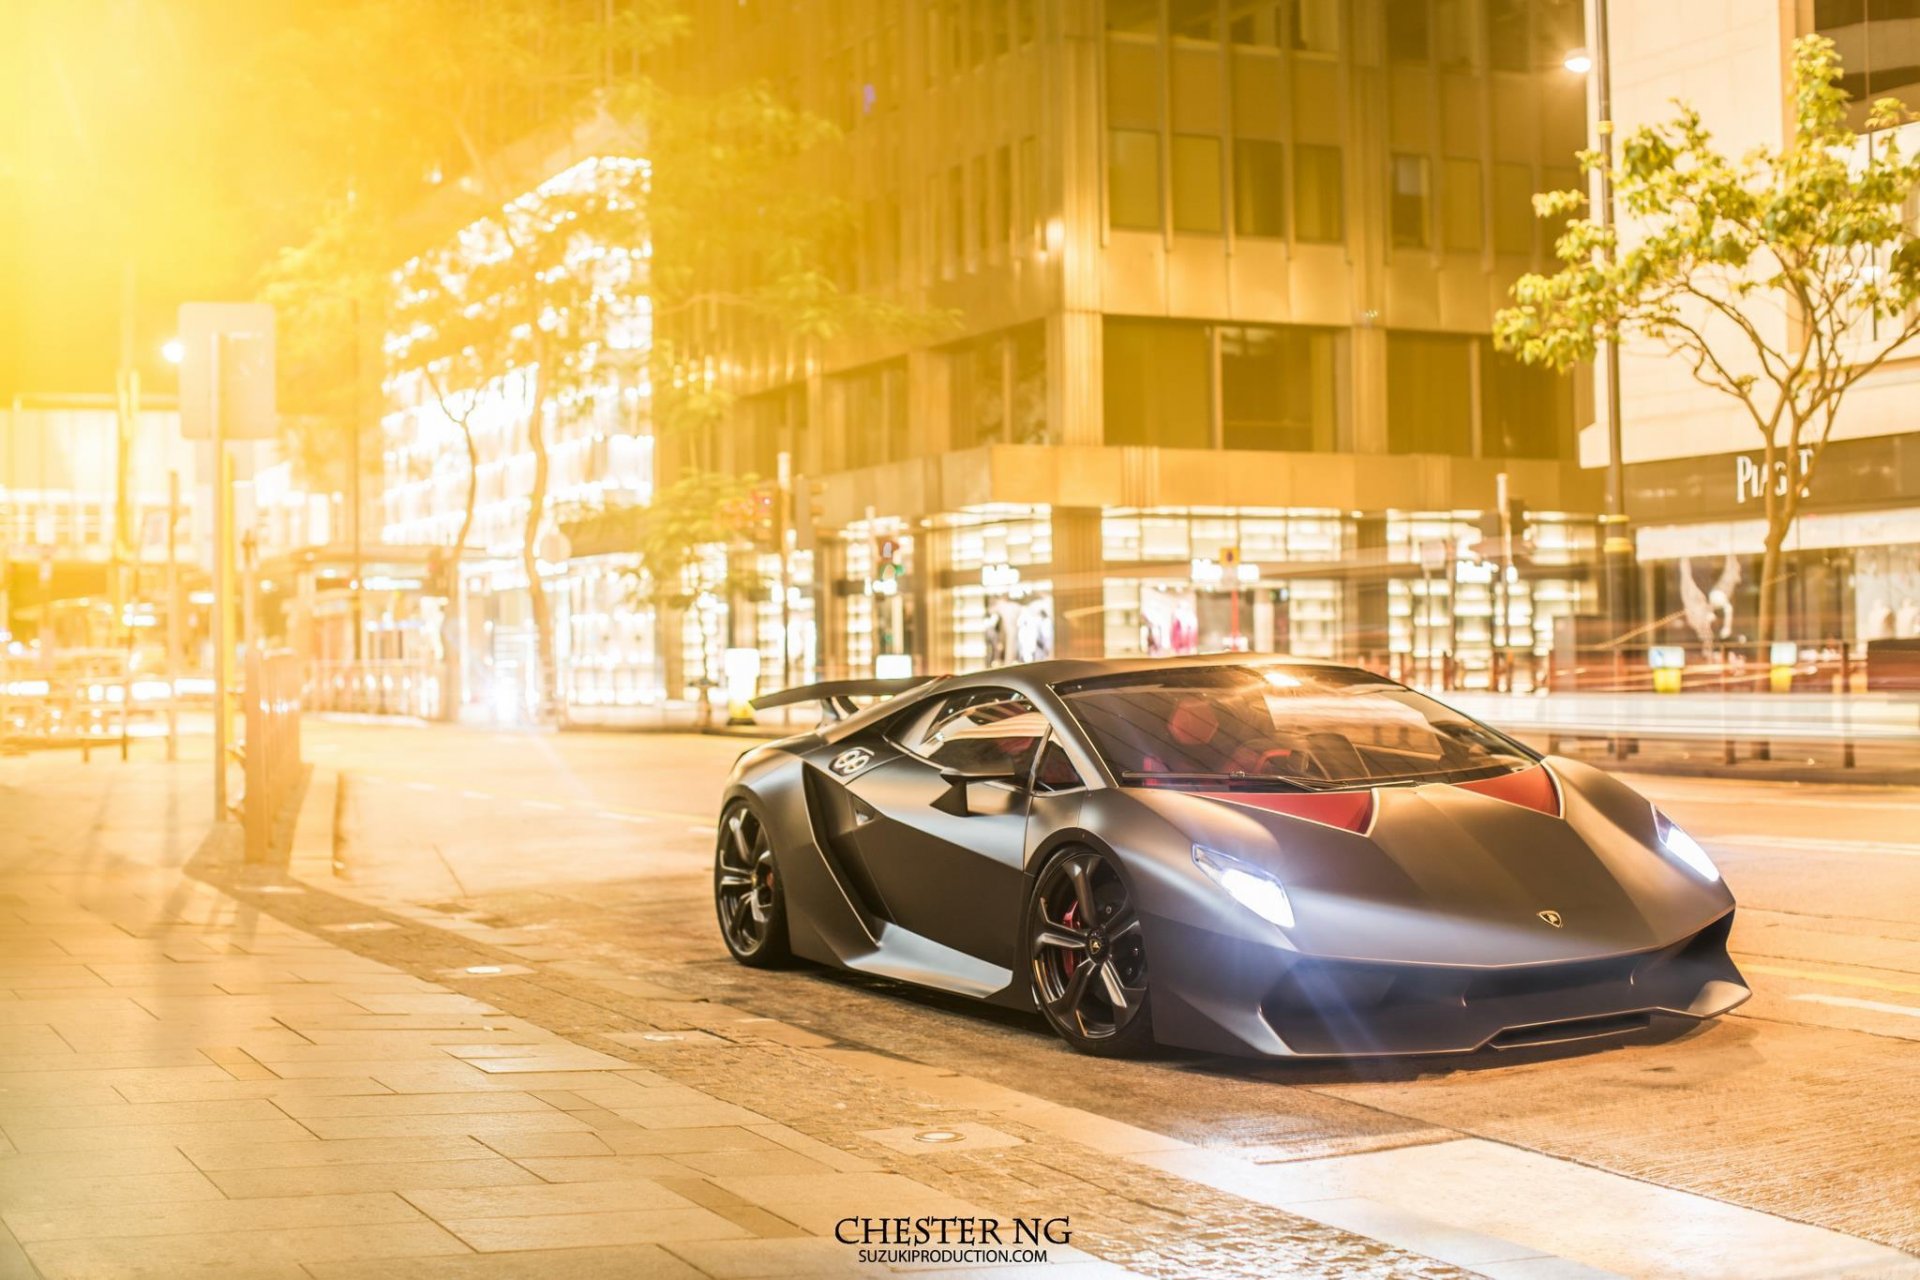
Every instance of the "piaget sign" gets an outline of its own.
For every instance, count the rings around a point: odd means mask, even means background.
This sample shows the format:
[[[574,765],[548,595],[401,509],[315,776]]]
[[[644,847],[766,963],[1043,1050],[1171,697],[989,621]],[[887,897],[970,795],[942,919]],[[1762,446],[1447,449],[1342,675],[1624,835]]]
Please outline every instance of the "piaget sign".
[[[1763,499],[1769,485],[1778,497],[1787,494],[1791,477],[1805,474],[1812,462],[1813,452],[1812,447],[1801,447],[1789,466],[1789,458],[1776,458],[1770,475],[1763,461],[1747,454],[1739,454],[1734,457],[1735,503],[1745,507],[1749,502]],[[1806,496],[1806,489],[1802,487],[1802,497]]]
[[[1767,494],[1783,495],[1796,480],[1806,487],[1811,447],[1795,449],[1768,468],[1761,453],[1745,452],[1665,459],[1628,465],[1628,512],[1637,526],[1734,518],[1758,519]],[[1832,508],[1905,510],[1920,506],[1920,429],[1894,435],[1832,440],[1820,454],[1806,509]]]

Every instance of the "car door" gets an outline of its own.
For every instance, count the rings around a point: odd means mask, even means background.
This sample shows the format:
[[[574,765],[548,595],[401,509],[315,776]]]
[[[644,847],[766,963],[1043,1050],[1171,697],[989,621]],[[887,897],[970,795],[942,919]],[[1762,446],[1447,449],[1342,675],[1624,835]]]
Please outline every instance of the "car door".
[[[950,695],[925,718],[917,718],[896,741],[902,753],[860,773],[846,784],[857,808],[853,841],[887,915],[904,928],[993,965],[1013,968],[1022,891],[1030,768],[1048,727],[1040,713],[1014,691],[971,689]],[[951,784],[940,775],[946,769],[1016,771],[1019,780],[968,783],[964,805],[953,802]]]

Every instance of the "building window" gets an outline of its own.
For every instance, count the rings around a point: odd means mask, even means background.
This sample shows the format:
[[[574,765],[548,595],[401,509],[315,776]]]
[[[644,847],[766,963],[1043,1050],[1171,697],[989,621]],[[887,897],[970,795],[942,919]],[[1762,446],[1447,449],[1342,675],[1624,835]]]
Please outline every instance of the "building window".
[[[940,260],[945,238],[943,211],[944,206],[943,177],[937,172],[926,178],[924,208],[922,217],[921,272],[923,284],[930,284],[941,272]]]
[[[1475,6],[1471,0],[1435,0],[1435,20],[1434,45],[1441,65],[1453,69],[1472,68],[1476,62]]]
[[[1029,135],[1021,139],[1019,144],[1018,167],[1019,194],[1017,215],[1022,235],[1030,246],[1043,243],[1042,212],[1040,194],[1040,162],[1037,139]]]
[[[1286,32],[1284,6],[1279,0],[1231,0],[1228,21],[1229,40],[1234,44],[1274,48],[1282,47]]]
[[[1237,235],[1252,237],[1279,237],[1285,235],[1284,149],[1281,143],[1240,137],[1234,144],[1234,224]]]
[[[1496,163],[1493,167],[1493,232],[1495,252],[1508,255],[1529,255],[1533,254],[1534,217],[1532,203],[1534,185],[1530,166],[1517,163]]]
[[[1573,401],[1572,378],[1546,368],[1524,365],[1512,356],[1495,352],[1490,339],[1480,339],[1483,395],[1482,456],[1493,458],[1554,458],[1563,456],[1572,433]]]
[[[1295,51],[1319,54],[1334,54],[1339,52],[1341,45],[1340,18],[1340,0],[1293,0],[1290,10],[1291,22],[1290,43]]]
[[[1011,35],[1008,0],[986,0],[981,6],[986,38],[983,44],[991,57],[999,57],[1009,51]]]
[[[974,264],[984,257],[991,240],[989,228],[991,207],[987,181],[986,156],[975,156],[971,162],[972,214],[969,242],[969,264]]]
[[[1337,147],[1303,144],[1295,147],[1295,179],[1294,200],[1296,235],[1302,241],[1330,243],[1344,239],[1343,155]]]
[[[1208,333],[1204,324],[1108,317],[1104,323],[1104,367],[1105,442],[1118,445],[1148,445],[1200,449],[1211,447],[1211,398]]]
[[[1392,243],[1397,248],[1423,248],[1429,244],[1429,222],[1430,184],[1428,160],[1423,156],[1395,155],[1391,158],[1390,218]]]
[[[1478,160],[1450,158],[1444,161],[1444,186],[1443,244],[1449,251],[1478,252],[1484,242],[1481,166]]]
[[[1221,141],[1216,137],[1201,135],[1176,135],[1172,141],[1173,215],[1175,231],[1219,234],[1223,225],[1221,202]]]
[[[1387,395],[1389,451],[1393,453],[1433,453],[1464,457],[1472,455],[1472,338],[1452,335],[1394,332],[1387,334]]]
[[[1220,12],[1216,0],[1168,0],[1168,27],[1174,36],[1188,39],[1218,42],[1220,38]]]
[[[950,277],[963,261],[966,238],[966,222],[965,175],[963,165],[953,165],[948,174],[946,238],[942,248],[944,273]]]
[[[1106,27],[1109,32],[1120,32],[1153,36],[1158,34],[1158,0],[1106,0]]]
[[[1585,175],[1578,170],[1549,166],[1542,170],[1543,191],[1577,190],[1584,194],[1589,190]],[[1560,213],[1550,218],[1540,219],[1546,253],[1551,255],[1559,238],[1565,233],[1569,220],[1578,214]]]
[[[1044,325],[1037,323],[983,338],[952,350],[948,358],[952,447],[958,449],[993,443],[1042,444],[1050,442],[1046,414],[1046,366]]]
[[[993,214],[989,239],[990,250],[996,254],[1005,252],[1013,224],[1012,202],[1013,198],[1012,152],[1008,145],[1002,143],[994,153],[993,199]]]
[[[1218,333],[1223,420],[1221,439],[1224,448],[1299,451],[1326,450],[1333,448],[1335,389],[1332,332],[1302,327],[1221,326]]]
[[[1487,0],[1488,56],[1491,67],[1496,70],[1522,72],[1531,70],[1531,48],[1526,0]]]
[[[1109,132],[1108,177],[1109,222],[1115,229],[1158,230],[1161,224],[1161,189],[1158,133],[1141,130],[1116,129]]]
[[[1384,15],[1387,56],[1396,61],[1424,62],[1429,59],[1431,42],[1429,24],[1428,0],[1386,0]]]
[[[908,456],[907,374],[904,360],[874,366],[836,378],[841,392],[842,427],[841,437],[845,466],[855,468],[901,460]]]

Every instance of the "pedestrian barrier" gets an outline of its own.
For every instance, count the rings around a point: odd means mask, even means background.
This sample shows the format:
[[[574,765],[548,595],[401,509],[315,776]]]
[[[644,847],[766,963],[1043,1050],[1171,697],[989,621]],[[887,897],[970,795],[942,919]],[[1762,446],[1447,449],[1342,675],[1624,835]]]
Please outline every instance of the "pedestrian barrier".
[[[313,661],[307,672],[305,703],[306,710],[435,719],[442,713],[440,666],[421,658]]]
[[[253,863],[267,860],[274,825],[287,802],[296,794],[302,769],[300,726],[303,680],[302,666],[296,655],[287,651],[265,652],[250,648],[246,653],[244,699],[244,789],[241,805],[246,860]]]

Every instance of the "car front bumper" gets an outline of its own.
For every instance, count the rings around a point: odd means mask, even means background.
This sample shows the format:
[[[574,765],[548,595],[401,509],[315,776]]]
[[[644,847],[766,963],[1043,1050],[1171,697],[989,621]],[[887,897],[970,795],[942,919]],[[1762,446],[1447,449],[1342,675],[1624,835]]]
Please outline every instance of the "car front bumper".
[[[1663,948],[1575,962],[1484,968],[1323,960],[1253,943],[1165,919],[1150,931],[1155,1036],[1161,1043],[1216,1052],[1283,1057],[1331,1057],[1468,1053],[1483,1049],[1512,1049],[1633,1034],[1666,1019],[1700,1020],[1728,1012],[1751,994],[1726,949],[1733,913],[1729,911],[1699,932]]]

